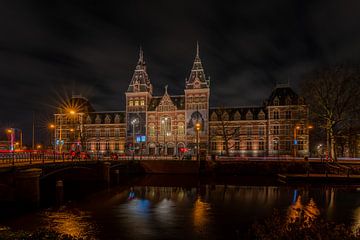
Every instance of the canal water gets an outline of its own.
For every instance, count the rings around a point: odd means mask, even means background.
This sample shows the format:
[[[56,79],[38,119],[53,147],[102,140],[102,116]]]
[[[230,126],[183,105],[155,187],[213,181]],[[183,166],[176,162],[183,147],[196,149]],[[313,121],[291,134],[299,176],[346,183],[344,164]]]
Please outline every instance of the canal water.
[[[322,218],[344,224],[355,228],[360,226],[360,188],[355,186],[347,187],[327,185],[303,185],[295,186],[281,185],[269,179],[249,178],[213,179],[199,179],[193,176],[159,176],[153,175],[124,180],[122,184],[107,189],[97,190],[85,195],[81,191],[81,196],[76,195],[76,190],[65,184],[66,203],[58,208],[51,206],[44,207],[37,211],[24,213],[0,219],[0,225],[9,227],[15,230],[33,231],[40,227],[50,228],[61,233],[88,239],[243,239],[254,222],[260,222],[270,218],[276,209],[286,218],[296,218],[299,208],[311,218]]]

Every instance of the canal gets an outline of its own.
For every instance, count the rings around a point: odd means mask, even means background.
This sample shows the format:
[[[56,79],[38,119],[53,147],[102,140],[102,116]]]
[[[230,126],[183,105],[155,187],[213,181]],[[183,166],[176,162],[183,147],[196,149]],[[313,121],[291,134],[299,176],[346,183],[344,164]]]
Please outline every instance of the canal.
[[[175,176],[157,175],[146,176],[122,179],[122,184],[103,189],[83,191],[92,187],[85,184],[81,186],[65,182],[65,203],[59,207],[55,207],[54,195],[43,190],[42,196],[45,200],[39,210],[1,216],[0,225],[16,230],[34,231],[40,227],[49,228],[61,233],[86,239],[244,239],[253,223],[270,219],[276,208],[284,218],[295,219],[300,209],[310,218],[321,218],[339,223],[343,223],[355,229],[360,226],[360,188],[352,186],[314,185],[282,185],[271,179],[255,177],[246,177],[200,179],[196,176],[182,175]]]

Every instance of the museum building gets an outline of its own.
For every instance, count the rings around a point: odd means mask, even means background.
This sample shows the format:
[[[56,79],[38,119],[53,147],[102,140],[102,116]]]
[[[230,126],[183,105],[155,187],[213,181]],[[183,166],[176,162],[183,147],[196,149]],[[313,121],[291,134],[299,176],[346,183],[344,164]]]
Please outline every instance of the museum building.
[[[197,45],[195,57],[191,71],[184,83],[184,95],[170,95],[166,85],[162,96],[153,96],[153,88],[147,70],[142,50],[140,49],[139,58],[129,85],[125,93],[126,101],[125,111],[115,111],[99,112],[95,111],[87,99],[81,96],[73,96],[55,115],[55,143],[57,151],[79,150],[105,154],[110,153],[152,155],[181,155],[208,154],[246,156],[277,156],[281,155],[302,156],[308,155],[310,126],[308,122],[308,108],[303,98],[299,96],[287,85],[276,85],[269,97],[258,106],[252,107],[209,107],[210,89],[210,79],[206,77]]]

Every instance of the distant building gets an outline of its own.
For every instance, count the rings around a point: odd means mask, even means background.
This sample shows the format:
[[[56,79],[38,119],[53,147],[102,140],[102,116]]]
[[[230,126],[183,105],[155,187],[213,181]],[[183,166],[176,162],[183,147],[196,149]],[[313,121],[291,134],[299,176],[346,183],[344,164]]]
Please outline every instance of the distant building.
[[[210,79],[206,77],[199,54],[198,45],[195,57],[189,76],[185,82],[184,95],[169,96],[166,85],[163,96],[153,96],[153,88],[147,70],[142,50],[140,49],[139,59],[128,88],[125,93],[126,99],[125,111],[103,112],[96,112],[85,98],[80,96],[74,96],[67,105],[62,107],[55,115],[55,142],[57,150],[66,151],[71,149],[105,153],[132,153],[148,155],[172,155],[195,154],[199,145],[199,153],[237,155],[241,156],[290,155],[303,156],[309,153],[309,139],[308,108],[303,99],[296,94],[288,85],[279,85],[275,87],[270,96],[262,105],[254,107],[213,107],[209,108],[210,86]]]

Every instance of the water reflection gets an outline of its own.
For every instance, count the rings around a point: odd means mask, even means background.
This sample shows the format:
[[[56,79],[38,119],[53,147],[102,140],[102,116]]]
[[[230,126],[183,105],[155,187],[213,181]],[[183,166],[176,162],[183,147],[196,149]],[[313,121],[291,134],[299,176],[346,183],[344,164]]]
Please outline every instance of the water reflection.
[[[311,225],[314,220],[320,215],[320,211],[315,202],[311,197],[309,201],[306,205],[303,204],[301,195],[298,195],[296,200],[295,203],[292,203],[288,210],[288,222],[291,223],[298,222],[302,222],[307,225]]]
[[[91,220],[91,215],[86,212],[74,209],[71,210],[67,209],[63,209],[58,211],[47,211],[41,214],[45,223],[46,227],[57,232],[61,234],[68,235],[78,238],[91,239],[95,239],[96,233],[97,233],[95,225]]]
[[[201,199],[199,195],[194,204],[193,211],[194,221],[194,225],[195,229],[197,232],[201,232],[205,231],[209,222],[209,216],[208,212],[209,212],[211,208],[209,203],[207,203],[202,200]]]

